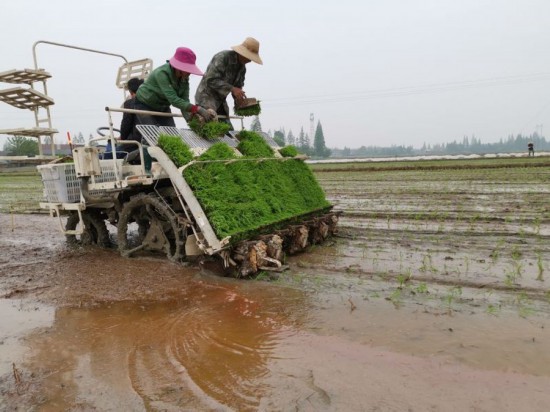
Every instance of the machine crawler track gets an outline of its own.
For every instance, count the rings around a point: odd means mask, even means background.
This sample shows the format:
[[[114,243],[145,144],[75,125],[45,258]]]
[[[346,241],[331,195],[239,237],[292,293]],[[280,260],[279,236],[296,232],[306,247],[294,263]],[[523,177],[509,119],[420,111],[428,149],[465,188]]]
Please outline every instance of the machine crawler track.
[[[323,242],[326,238],[335,233],[340,212],[330,212],[307,220],[297,225],[292,225],[284,229],[278,230],[271,234],[259,236],[255,239],[240,242],[233,247],[228,262],[231,269],[230,273],[237,277],[247,277],[262,271],[280,271],[285,269],[284,258],[287,254],[291,255],[302,251],[311,245]]]

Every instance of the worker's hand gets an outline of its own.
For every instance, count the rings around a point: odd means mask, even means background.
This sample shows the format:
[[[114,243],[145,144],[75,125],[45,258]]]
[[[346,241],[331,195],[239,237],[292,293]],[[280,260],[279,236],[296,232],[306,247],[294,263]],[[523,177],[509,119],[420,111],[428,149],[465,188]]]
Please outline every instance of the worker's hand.
[[[211,111],[211,109],[208,110],[203,107],[199,106],[197,112],[206,122],[214,120],[216,116],[215,112]]]
[[[214,121],[218,121],[218,116],[215,110],[214,110],[210,108],[206,110],[211,114],[213,122]]]
[[[237,104],[237,105],[243,100],[246,98],[245,92],[241,88],[233,87],[231,91],[232,95],[234,98]]]

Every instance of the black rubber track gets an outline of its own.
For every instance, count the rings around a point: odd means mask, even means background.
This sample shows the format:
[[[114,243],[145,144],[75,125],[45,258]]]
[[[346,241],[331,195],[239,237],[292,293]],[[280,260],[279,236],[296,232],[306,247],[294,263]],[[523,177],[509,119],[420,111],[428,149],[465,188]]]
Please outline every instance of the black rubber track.
[[[109,233],[106,226],[105,221],[97,212],[85,210],[81,212],[84,225],[84,232],[80,235],[66,235],[66,239],[68,244],[76,246],[81,246],[96,245],[102,247],[109,247],[110,245]],[[65,228],[68,230],[74,230],[78,227],[79,219],[78,212],[74,211],[69,213]]]
[[[141,246],[150,226],[151,221],[156,220],[161,222],[163,227],[163,232],[169,241],[170,246],[165,249],[166,256],[173,261],[177,261],[184,258],[184,248],[185,238],[183,230],[178,223],[177,216],[165,203],[162,199],[153,194],[138,194],[130,199],[124,206],[120,214],[117,227],[118,231],[117,235],[119,252],[124,256],[127,256],[129,251],[136,247],[132,242],[128,235],[128,225],[133,222],[137,222],[139,227],[137,239],[137,244]],[[146,251],[149,250],[146,246],[142,249]]]

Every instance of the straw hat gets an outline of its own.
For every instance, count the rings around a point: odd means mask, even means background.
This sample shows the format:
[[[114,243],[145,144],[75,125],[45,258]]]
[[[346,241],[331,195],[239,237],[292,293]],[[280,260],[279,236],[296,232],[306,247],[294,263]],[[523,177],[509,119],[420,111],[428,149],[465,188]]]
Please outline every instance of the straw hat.
[[[170,65],[176,69],[192,74],[203,76],[203,72],[196,66],[196,56],[194,52],[190,49],[185,47],[178,47],[174,55],[169,61]]]
[[[230,47],[235,51],[242,56],[261,65],[263,64],[262,60],[259,55],[259,42],[255,39],[251,37],[247,37],[242,44]]]

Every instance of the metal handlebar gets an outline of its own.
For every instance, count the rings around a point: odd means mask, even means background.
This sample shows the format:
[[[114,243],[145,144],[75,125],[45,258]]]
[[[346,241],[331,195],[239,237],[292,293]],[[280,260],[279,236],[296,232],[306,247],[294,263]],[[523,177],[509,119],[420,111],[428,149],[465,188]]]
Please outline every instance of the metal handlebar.
[[[109,112],[110,125],[112,126],[111,112],[116,112],[136,114],[143,114],[156,116],[167,117],[183,117],[183,115],[178,113],[171,113],[140,110],[123,108],[105,107],[105,111]],[[223,119],[227,118],[230,119],[239,119],[241,122],[241,129],[244,129],[243,116],[229,116],[219,115],[216,117]]]
[[[122,108],[105,107],[105,111],[116,112],[128,113],[137,114],[144,114],[165,117],[183,117],[183,115],[178,113],[173,113],[159,112],[142,110]],[[242,116],[229,116],[219,115],[216,117],[221,118],[238,119],[242,120],[245,118]]]
[[[76,46],[48,41],[43,40],[39,40],[34,43],[32,47],[34,64],[37,71],[39,69],[37,59],[36,50],[36,46],[41,43],[46,44],[63,47],[84,51],[113,56],[122,58],[127,65],[128,61],[123,55],[103,51]]]

